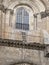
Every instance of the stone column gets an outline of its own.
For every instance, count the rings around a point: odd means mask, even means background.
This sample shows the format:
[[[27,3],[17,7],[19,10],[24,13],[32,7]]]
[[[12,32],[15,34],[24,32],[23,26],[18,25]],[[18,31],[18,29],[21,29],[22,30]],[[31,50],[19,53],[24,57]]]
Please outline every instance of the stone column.
[[[5,33],[4,31],[5,35],[4,37],[7,38],[9,37],[9,33],[7,32],[11,31],[9,29],[10,25],[9,27],[10,17],[10,10],[7,10],[6,13],[5,24]]]
[[[35,15],[34,18],[34,30],[37,30],[37,15]]]
[[[6,16],[7,14],[6,18],[7,16],[6,21],[6,31],[7,35],[6,36],[5,34],[6,38],[15,40],[16,34],[15,33],[15,29],[14,31],[15,27],[15,17],[16,17],[14,13],[13,14],[13,10],[8,10]]]
[[[41,27],[41,15],[40,14],[36,14],[35,16],[34,14],[34,26],[35,24],[34,28],[35,30],[39,30]]]
[[[7,10],[6,15],[6,25],[5,25],[7,29],[11,27],[12,27],[12,25],[13,15],[12,10]]]
[[[4,12],[0,10],[0,37],[3,38],[4,37],[5,25],[5,13]]]
[[[49,34],[49,16],[47,16],[47,23],[46,21],[47,25],[46,27],[48,28],[46,28]]]
[[[2,11],[0,9],[0,37],[2,37]]]
[[[9,26],[10,16],[10,10],[7,10],[6,15],[6,25]]]
[[[37,16],[37,30],[40,30],[41,28],[41,23],[42,23],[41,19],[41,15],[39,13]]]
[[[1,23],[2,27],[2,38],[4,38],[5,34],[5,30],[6,26],[5,28],[6,19],[6,15],[3,11],[2,14],[2,25]]]

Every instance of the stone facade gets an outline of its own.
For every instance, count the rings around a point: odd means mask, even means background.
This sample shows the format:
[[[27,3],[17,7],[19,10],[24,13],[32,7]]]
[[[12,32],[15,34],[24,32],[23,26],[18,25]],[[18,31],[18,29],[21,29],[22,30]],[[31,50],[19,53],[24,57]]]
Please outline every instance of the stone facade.
[[[40,44],[44,44],[44,35],[43,31],[46,31],[49,35],[49,1],[47,0],[0,0],[0,38],[5,39],[19,40],[22,41],[29,43],[31,43],[35,42]],[[49,65],[49,58],[45,57],[45,52],[47,51],[43,50],[44,51],[40,50],[27,49],[21,48],[17,48],[9,47],[3,46],[5,47],[1,46],[0,47],[0,65]],[[20,7],[24,7],[24,9],[26,9],[29,13],[29,30],[28,31],[17,29],[15,27],[16,18],[16,14],[17,8],[19,8]],[[26,33],[24,35],[21,33]]]

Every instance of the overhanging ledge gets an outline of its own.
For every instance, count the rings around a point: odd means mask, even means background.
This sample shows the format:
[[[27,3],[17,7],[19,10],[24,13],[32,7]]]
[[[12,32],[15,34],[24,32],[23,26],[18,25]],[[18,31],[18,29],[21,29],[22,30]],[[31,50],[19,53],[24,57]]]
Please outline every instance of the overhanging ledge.
[[[9,47],[22,48],[27,49],[40,50],[44,50],[46,48],[45,45],[46,44],[35,43],[37,42],[29,43],[23,41],[15,40],[5,39],[1,39],[0,37],[0,46],[5,46]]]

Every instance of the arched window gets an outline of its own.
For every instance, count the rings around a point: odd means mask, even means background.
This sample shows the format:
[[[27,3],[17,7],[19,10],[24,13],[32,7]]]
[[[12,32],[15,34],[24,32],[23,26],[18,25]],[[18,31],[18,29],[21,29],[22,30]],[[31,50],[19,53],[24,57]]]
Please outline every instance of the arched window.
[[[17,9],[16,16],[16,28],[19,29],[25,30],[29,30],[29,13],[22,7],[21,7]]]

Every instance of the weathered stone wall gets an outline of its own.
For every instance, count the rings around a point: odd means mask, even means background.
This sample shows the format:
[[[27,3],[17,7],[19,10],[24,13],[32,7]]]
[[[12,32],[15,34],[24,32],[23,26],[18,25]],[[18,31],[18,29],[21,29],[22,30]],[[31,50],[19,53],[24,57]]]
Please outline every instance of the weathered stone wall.
[[[19,40],[22,40],[22,35],[21,34],[22,34],[21,32],[24,32],[22,31],[20,32],[19,30],[15,29],[15,20],[16,20],[15,18],[16,18],[16,12],[15,12],[15,9],[17,9],[17,7],[16,7],[17,5],[20,6],[24,7],[29,10],[29,12],[32,12],[30,13],[31,16],[30,16],[30,21],[29,21],[29,31],[28,32],[26,32],[28,34],[26,38],[27,38],[27,42],[31,41],[30,42],[33,42],[34,41],[34,42],[39,42],[39,43],[42,43],[43,42],[43,40],[41,36],[42,36],[42,33],[41,30],[46,29],[46,26],[48,26],[46,25],[46,18],[43,19],[41,19],[41,15],[40,15],[40,12],[42,12],[43,10],[45,10],[43,3],[42,5],[40,1],[39,2],[37,1],[37,4],[36,4],[36,0],[34,5],[34,1],[31,1],[29,0],[27,1],[26,0],[24,1],[24,0],[22,0],[21,1],[19,0],[18,2],[17,0],[11,1],[11,0],[8,1],[7,0],[3,1],[3,4],[4,4],[5,8],[7,7],[9,10],[6,11],[6,13],[2,12],[2,15],[1,16],[3,17],[1,18],[1,24],[2,26],[1,27],[2,28],[1,31],[3,32],[1,34],[2,35],[2,38],[6,38],[7,39],[8,38],[8,39],[17,39],[18,40],[19,39]],[[37,17],[34,17],[34,13],[36,15],[36,13],[38,13]],[[42,9],[40,7],[38,7],[38,3],[40,4],[40,6],[42,6]],[[11,10],[13,10],[13,13],[11,14]],[[21,4],[22,3],[22,5],[18,5],[18,4]],[[37,7],[35,5],[37,5]],[[17,2],[15,3],[15,2]],[[25,3],[27,3],[25,4]],[[32,3],[30,4],[30,3]],[[12,9],[10,10],[10,9]],[[17,31],[19,31],[17,32]],[[24,5],[23,4],[24,4]],[[30,33],[31,32],[31,33]],[[32,36],[32,37],[31,37]]]
[[[5,62],[5,65],[6,65],[7,62],[7,65],[14,63],[23,62],[29,63],[33,63],[38,65],[42,64],[40,65],[46,65],[44,56],[44,52],[42,51],[34,50],[28,49],[30,50],[26,49],[16,48],[9,47],[11,48],[7,47],[0,47],[0,64],[4,65]],[[2,62],[3,62],[3,63],[2,64]]]
[[[48,4],[47,6],[48,2],[47,0],[43,3],[45,3],[45,6],[41,1],[37,0],[32,1],[34,0],[3,0],[2,4],[6,7],[4,8],[7,8],[6,12],[4,12],[0,10],[0,37],[4,38],[5,39],[10,39],[19,40],[23,40],[22,35],[22,33],[20,33],[25,31],[17,30],[15,28],[15,24],[14,26],[15,22],[15,16],[16,14],[15,13],[16,5],[20,4],[24,4],[24,6],[28,7],[28,4],[30,6],[29,9],[31,7],[32,8],[34,12],[31,12],[32,15],[35,14],[39,13],[38,14],[36,19],[33,15],[33,19],[34,19],[31,23],[32,18],[31,16],[30,23],[30,30],[26,32],[25,30],[26,34],[26,41],[29,42],[37,42],[43,44],[43,37],[42,30],[46,30],[49,34],[49,16],[46,17],[41,19],[40,11],[41,12],[42,12],[46,10],[49,10],[49,9],[48,5],[49,6]],[[0,65],[10,65],[12,63],[23,62],[27,62],[25,63],[29,62],[30,64],[30,62],[38,65],[49,65],[49,59],[44,56],[45,55],[44,51],[34,50],[28,49],[30,50],[26,49],[17,48],[7,47],[1,47],[0,45]],[[13,13],[11,15],[11,11],[12,9]],[[37,22],[37,27],[36,28],[36,24]],[[45,0],[41,0],[43,1]],[[37,21],[36,20],[37,18]]]

